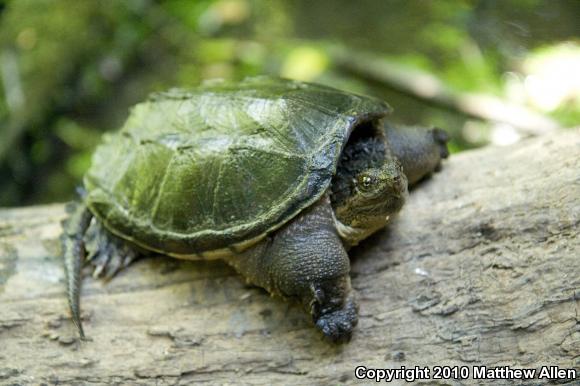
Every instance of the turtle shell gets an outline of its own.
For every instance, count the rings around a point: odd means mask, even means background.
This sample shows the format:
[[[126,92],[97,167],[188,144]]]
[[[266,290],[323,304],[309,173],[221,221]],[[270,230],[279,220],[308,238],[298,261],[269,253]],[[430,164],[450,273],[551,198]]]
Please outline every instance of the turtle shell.
[[[146,249],[180,257],[206,257],[217,251],[239,251],[280,227],[321,197],[329,186],[341,152],[352,130],[359,125],[369,123],[374,125],[390,111],[387,104],[377,99],[356,95],[320,85],[275,78],[256,77],[238,83],[212,82],[193,89],[176,89],[152,95],[146,102],[136,105],[121,130],[107,136],[93,155],[92,164],[84,179],[87,206],[109,231]]]

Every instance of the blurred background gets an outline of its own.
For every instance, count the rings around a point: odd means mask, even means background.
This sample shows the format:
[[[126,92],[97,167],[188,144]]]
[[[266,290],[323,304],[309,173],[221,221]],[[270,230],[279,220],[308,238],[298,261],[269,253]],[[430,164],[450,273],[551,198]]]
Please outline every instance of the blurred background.
[[[509,145],[524,138],[580,124],[580,0],[450,0],[434,1],[382,0],[165,0],[17,0],[0,2],[0,206],[15,206],[71,200],[103,132],[121,127],[130,106],[144,99],[150,92],[175,87],[191,87],[208,78],[240,79],[249,75],[267,74],[322,83],[354,92],[384,97],[395,109],[393,122],[441,127],[451,132],[453,153],[485,145]]]

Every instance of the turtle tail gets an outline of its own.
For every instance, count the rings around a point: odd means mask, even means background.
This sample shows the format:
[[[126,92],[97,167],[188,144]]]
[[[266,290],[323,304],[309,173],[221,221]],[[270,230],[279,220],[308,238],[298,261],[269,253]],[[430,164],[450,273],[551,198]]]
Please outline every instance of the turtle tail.
[[[80,317],[80,308],[79,304],[81,277],[81,268],[86,255],[85,247],[83,238],[92,218],[92,214],[83,203],[74,202],[67,205],[67,212],[70,214],[68,219],[64,220],[62,224],[64,232],[61,237],[64,255],[64,262],[66,277],[67,294],[69,307],[73,322],[77,328],[81,339],[85,341],[85,336]]]

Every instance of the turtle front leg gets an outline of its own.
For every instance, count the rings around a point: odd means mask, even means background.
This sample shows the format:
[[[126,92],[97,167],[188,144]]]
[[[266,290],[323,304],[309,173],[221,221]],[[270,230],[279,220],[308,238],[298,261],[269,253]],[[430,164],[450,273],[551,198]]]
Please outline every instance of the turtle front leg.
[[[226,260],[252,283],[266,289],[272,294],[300,301],[312,317],[314,322],[326,337],[335,342],[348,341],[358,320],[356,299],[351,288],[349,273],[350,269],[349,259],[336,230],[331,206],[326,196],[310,208],[307,209],[265,241],[239,255],[233,256]]]
[[[407,177],[409,186],[410,187],[440,168],[441,160],[448,157],[449,153],[447,146],[449,139],[448,134],[443,130],[438,128],[428,129],[416,127],[399,127],[385,123],[384,128],[388,143],[393,153],[399,160],[403,167],[403,171]]]

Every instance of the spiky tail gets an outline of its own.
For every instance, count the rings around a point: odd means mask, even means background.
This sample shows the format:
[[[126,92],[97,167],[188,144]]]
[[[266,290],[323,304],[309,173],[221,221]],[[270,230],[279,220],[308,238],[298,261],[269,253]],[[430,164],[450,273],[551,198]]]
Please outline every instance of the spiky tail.
[[[79,304],[81,277],[81,269],[86,253],[83,238],[84,234],[90,223],[92,215],[85,205],[81,203],[72,203],[67,205],[67,211],[70,215],[68,219],[62,222],[64,233],[61,238],[64,255],[64,262],[66,277],[67,294],[69,306],[73,322],[77,328],[81,339],[84,340],[85,336],[80,317],[80,308]]]

